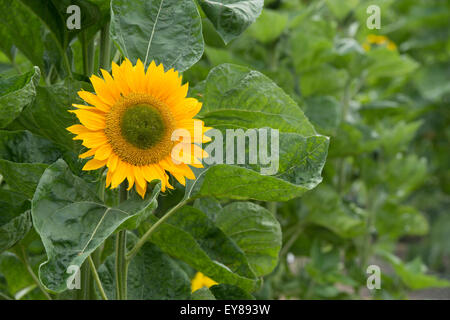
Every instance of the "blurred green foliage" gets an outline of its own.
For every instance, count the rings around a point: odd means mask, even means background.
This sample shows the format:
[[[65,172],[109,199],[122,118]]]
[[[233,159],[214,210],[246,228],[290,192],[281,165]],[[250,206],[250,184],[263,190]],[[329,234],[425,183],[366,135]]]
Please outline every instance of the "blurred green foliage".
[[[326,1],[266,0],[264,12],[245,33],[226,47],[208,23],[204,25],[206,47],[204,58],[184,75],[192,83],[200,83],[211,67],[224,63],[242,64],[263,72],[293,97],[319,132],[331,137],[329,155],[324,171],[324,181],[317,188],[298,199],[276,204],[276,211],[283,228],[283,244],[279,266],[266,280],[257,298],[298,298],[323,299],[358,298],[372,296],[376,298],[407,298],[410,291],[432,287],[448,287],[449,283],[425,272],[425,264],[431,268],[428,273],[450,278],[449,205],[449,162],[450,114],[448,110],[450,91],[450,3],[445,1],[408,0],[364,1]],[[366,267],[371,264],[379,265],[382,273],[381,290],[366,290]],[[381,8],[381,29],[369,30],[366,25],[368,6],[374,4]]]

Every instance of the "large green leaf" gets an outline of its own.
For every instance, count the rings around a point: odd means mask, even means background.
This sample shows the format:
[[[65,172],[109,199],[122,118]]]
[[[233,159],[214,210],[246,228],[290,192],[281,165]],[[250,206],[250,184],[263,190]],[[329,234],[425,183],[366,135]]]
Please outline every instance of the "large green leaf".
[[[30,203],[27,198],[27,197],[21,194],[10,190],[0,189],[0,206],[2,210],[0,217],[0,252],[1,252],[13,246],[27,234],[32,225],[30,211],[28,210],[30,207]]]
[[[35,190],[37,186],[39,180],[48,165],[39,163],[18,163],[2,159],[0,159],[0,172],[3,177],[10,188],[15,191],[19,192],[25,195],[30,199],[32,198]]]
[[[178,299],[188,299],[190,296],[190,281],[183,269],[172,259],[163,253],[154,245],[150,243],[146,243],[135,257],[131,261],[128,269],[127,288],[127,298],[133,300],[155,300]],[[115,255],[111,255],[98,270],[102,284],[109,299],[116,299],[115,284]]]
[[[79,177],[73,175],[64,161],[59,160],[47,168],[40,180],[32,201],[32,215],[35,228],[42,240],[49,259],[41,265],[39,272],[40,278],[45,287],[52,291],[61,292],[66,289],[67,269],[70,265],[80,266],[89,255],[108,237],[127,220],[154,210],[156,206],[156,198],[160,190],[160,185],[156,186],[152,194],[147,196],[145,200],[138,202],[131,200],[133,204],[125,202],[114,208],[105,206],[96,198],[94,186],[87,183]]]
[[[63,49],[67,47],[70,41],[78,33],[95,23],[100,17],[100,13],[97,6],[85,0],[42,0],[38,1],[32,0],[19,0],[37,16],[52,33],[54,37]],[[77,5],[80,9],[80,29],[68,29],[66,19],[70,18],[67,12],[67,8],[72,5]]]
[[[346,17],[349,13],[349,12],[359,5],[359,0],[349,0],[343,1],[327,0],[326,2],[329,9],[338,19],[342,19]]]
[[[238,286],[250,292],[257,288],[258,282],[251,268],[243,251],[214,224],[204,213],[199,210],[189,206],[185,206],[174,215],[169,218],[166,223],[161,224],[151,235],[150,240],[168,254],[184,261],[196,270],[200,271],[217,282],[231,284]],[[154,223],[158,220],[153,216],[150,222]]]
[[[48,49],[46,48],[44,39],[48,36],[42,30],[43,26],[40,20],[18,0],[0,0],[0,6],[3,10],[0,10],[0,19],[2,22],[0,25],[0,35],[2,39],[2,50],[10,50],[9,46],[13,44],[35,65],[37,65],[43,72],[47,69],[48,65],[44,58],[44,53],[49,54]],[[4,49],[3,43],[7,44]]]
[[[112,0],[111,7],[111,37],[119,48],[124,56],[135,62],[139,58],[148,65],[153,59],[158,63],[163,63],[166,70],[172,68],[182,72],[194,64],[202,57],[204,45],[203,41],[201,19],[195,3],[191,0]]]
[[[226,44],[227,43],[237,37],[249,27],[261,13],[264,4],[264,0],[225,0],[221,1],[203,0],[199,0],[199,4]]]
[[[91,86],[84,82],[67,79],[63,81],[50,86],[38,86],[34,103],[25,108],[17,120],[18,125],[27,129],[34,133],[38,134],[51,140],[64,149],[72,150],[78,152],[80,147],[79,143],[73,141],[73,135],[65,129],[76,122],[76,117],[67,111],[70,110],[73,103],[81,103],[81,100],[76,93],[81,90],[91,90]]]
[[[258,129],[260,144],[265,135],[261,133],[267,132],[269,151],[272,146],[271,138],[276,137],[276,128],[279,132],[279,149],[274,145],[272,168],[276,172],[268,175],[267,165],[261,165],[261,158],[254,164],[237,165],[235,154],[233,164],[227,164],[225,154],[229,149],[225,144],[226,139],[214,141],[205,149],[211,154],[215,153],[214,144],[223,150],[223,159],[205,160],[213,165],[197,172],[197,180],[188,184],[186,197],[199,197],[210,196],[218,198],[249,199],[272,201],[285,201],[301,195],[321,182],[321,171],[326,159],[329,141],[327,137],[318,135],[296,103],[268,78],[259,72],[235,65],[225,64],[213,69],[207,77],[204,92],[204,106],[199,115],[207,125],[221,130],[223,136],[228,135],[227,129]],[[249,147],[246,142],[245,156],[249,153]],[[215,183],[224,179],[227,183]],[[274,168],[278,161],[278,168]]]
[[[301,208],[305,215],[305,221],[309,223],[324,227],[332,231],[341,237],[346,238],[353,238],[359,235],[363,234],[365,225],[365,216],[356,210],[352,210],[349,206],[345,204],[334,189],[327,185],[322,185],[317,188],[303,197],[302,199]]]
[[[216,300],[255,300],[255,299],[252,295],[240,288],[236,286],[227,284],[219,284],[213,286],[209,289],[211,293],[215,296]]]
[[[318,67],[322,64],[329,61],[333,58],[333,38],[335,34],[335,26],[327,21],[318,19],[316,20],[304,19],[301,24],[294,29],[289,39],[290,50],[296,71],[300,73]]]
[[[17,118],[22,111],[24,107],[31,103],[34,99],[36,94],[36,86],[38,85],[40,77],[40,71],[38,67],[35,67],[33,71],[28,72],[24,74],[7,78],[0,78],[0,128],[4,128],[16,118]]]
[[[259,72],[240,66],[229,64],[223,64],[211,70],[206,80],[203,105],[200,115],[207,123],[215,128],[259,128],[268,127],[282,131],[296,133],[306,136],[316,135],[315,130],[296,103],[279,87],[268,78]]]
[[[342,106],[338,100],[331,96],[316,96],[305,100],[305,105],[303,109],[306,115],[314,125],[317,130],[322,133],[329,134],[334,134],[341,122]]]
[[[401,55],[396,51],[389,50],[383,47],[379,47],[374,50],[370,50],[367,54],[370,59],[370,64],[367,70],[367,80],[370,84],[374,84],[378,81],[382,81],[386,78],[395,78],[405,76],[411,73],[418,67],[418,63],[406,55]]]
[[[49,140],[33,134],[28,131],[6,131],[0,130],[0,158],[21,163],[45,163],[50,164],[57,160],[61,155],[61,153],[55,145]]]
[[[416,208],[408,206],[399,205],[392,201],[386,203],[377,211],[375,223],[376,228],[380,235],[396,239],[402,236],[409,235],[423,235],[427,234],[429,227],[428,221],[426,219]]]
[[[275,40],[280,36],[287,26],[288,20],[288,15],[284,13],[276,12],[278,11],[268,9],[264,9],[259,17],[254,24],[251,25],[248,30],[249,34],[258,40],[264,43],[269,43]]]
[[[0,172],[11,189],[25,195],[31,199],[33,195],[38,182],[42,174],[49,164],[61,157],[61,153],[52,142],[44,138],[34,135],[27,131],[4,131],[0,130]]]
[[[22,261],[14,254],[10,252],[5,252],[0,254],[0,274],[4,275],[6,279],[8,286],[9,293],[14,296],[20,291],[25,289],[33,285],[33,280]]]
[[[266,209],[256,204],[249,202],[234,202],[222,208],[218,202],[215,206],[213,201],[207,199],[197,203],[208,215],[214,222],[228,237],[234,241],[245,254],[250,265],[256,276],[262,276],[270,273],[276,267],[278,260],[278,254],[281,247],[281,228],[275,217]]]
[[[406,263],[402,262],[399,258],[387,252],[381,251],[380,254],[383,257],[389,262],[391,263],[396,273],[401,279],[404,284],[413,290],[419,290],[429,288],[446,288],[450,287],[450,281],[440,279],[435,276],[424,273],[428,270],[419,257],[411,261]]]

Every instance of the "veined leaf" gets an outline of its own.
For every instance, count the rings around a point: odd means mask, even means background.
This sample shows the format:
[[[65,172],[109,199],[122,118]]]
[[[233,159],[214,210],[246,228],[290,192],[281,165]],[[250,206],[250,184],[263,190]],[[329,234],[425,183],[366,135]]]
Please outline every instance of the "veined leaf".
[[[218,284],[220,285],[215,285],[210,288],[209,289],[211,293],[215,296],[216,300],[255,300],[255,298],[250,294],[239,287],[227,284]]]
[[[269,43],[273,41],[279,37],[283,32],[287,26],[288,22],[288,15],[277,11],[268,9],[264,9],[259,17],[254,24],[249,27],[248,32],[249,34],[258,40],[263,43]]]
[[[154,59],[157,64],[163,63],[166,70],[173,68],[179,71],[183,71],[189,68],[201,58],[204,48],[201,19],[195,3],[191,0],[112,0],[111,7],[111,37],[119,48],[124,56],[135,62],[138,58],[142,60],[146,66]]]
[[[278,262],[278,254],[281,247],[281,228],[278,222],[268,210],[255,204],[248,202],[235,202],[224,207],[215,220],[216,225],[240,247],[244,252],[252,268],[257,276],[262,276],[268,274],[274,269]]]
[[[215,155],[204,161],[212,166],[197,171],[197,180],[189,182],[186,189],[186,197],[210,197],[237,199],[251,199],[267,201],[285,201],[301,195],[321,182],[321,171],[326,159],[329,141],[327,137],[318,135],[296,103],[268,78],[260,73],[243,67],[227,64],[213,68],[206,81],[204,96],[204,106],[199,116],[205,121],[206,125],[222,131],[223,141],[214,139],[206,148],[206,152],[217,154],[214,144],[223,151],[223,158]],[[273,161],[269,161],[270,165],[261,165],[261,159],[254,164],[246,163],[239,165],[235,155],[231,162],[226,159],[225,153],[229,152],[235,145],[225,146],[225,140],[228,140],[228,129],[257,129],[254,133],[259,136],[259,157],[261,158],[261,143],[267,142],[267,151],[271,150]],[[245,152],[244,156],[248,158],[250,145],[244,136]],[[226,183],[215,183],[226,179]],[[277,140],[277,132],[271,129],[277,129],[279,134]]]
[[[134,202],[135,206],[125,202],[117,207],[108,207],[101,203],[95,195],[94,187],[78,177],[73,175],[64,161],[59,160],[46,169],[40,181],[32,201],[32,213],[34,225],[42,240],[49,259],[41,265],[39,271],[40,278],[45,287],[54,292],[63,292],[66,288],[66,281],[69,276],[67,269],[70,265],[80,266],[89,255],[109,236],[126,221],[139,215],[148,214],[147,211],[153,211],[157,205],[156,198],[160,190],[159,184],[154,188],[153,193],[148,195],[144,201]]]
[[[21,75],[8,78],[0,78],[0,128],[4,128],[16,118],[20,115],[24,107],[31,103],[34,99],[36,94],[36,86],[38,85],[40,77],[40,71],[38,67],[35,67],[34,70]]]
[[[6,131],[0,130],[0,172],[11,189],[25,195],[31,199],[33,195],[38,182],[42,174],[49,164],[61,157],[61,153],[51,141],[41,137],[34,135],[27,131]]]
[[[44,51],[48,54],[48,50],[44,42],[42,31],[42,24],[40,20],[18,0],[0,0],[0,6],[3,10],[0,10],[0,19],[2,22],[0,25],[0,35],[2,39],[2,50],[8,50],[7,54],[9,54],[11,59],[13,57],[8,53],[12,44],[18,48],[33,64],[38,66],[44,73],[49,67],[44,59]],[[3,43],[5,43],[5,47],[3,47]]]
[[[134,300],[147,300],[186,299],[190,298],[190,282],[186,274],[180,266],[172,259],[163,253],[154,245],[150,243],[146,243],[135,257],[131,261],[128,269],[127,298]],[[100,278],[106,293],[109,299],[115,299],[115,255],[111,255],[98,270]]]
[[[234,202],[222,208],[219,202],[209,199],[199,199],[195,204],[195,206],[205,212],[208,216],[228,237],[234,241],[245,254],[250,265],[256,276],[262,276],[270,273],[276,267],[278,260],[278,254],[281,247],[281,228],[277,220],[270,211],[256,204],[249,202]]]
[[[382,251],[378,253],[384,258],[390,263],[391,263],[396,273],[401,279],[403,283],[413,290],[419,290],[429,288],[446,288],[450,287],[450,281],[449,281],[435,277],[435,276],[426,274],[426,268],[423,264],[419,257],[410,262],[404,263],[397,257],[385,251]]]
[[[257,288],[258,282],[255,275],[251,269],[243,251],[218,228],[214,224],[204,213],[199,210],[189,206],[185,206],[176,214],[170,217],[167,222],[160,225],[150,237],[150,241],[156,244],[165,252],[189,264],[189,265],[217,282],[231,284],[238,286],[250,292]],[[158,220],[153,216],[150,222],[154,223]]]
[[[76,118],[73,114],[68,112],[73,103],[82,103],[81,99],[78,97],[77,92],[81,90],[91,90],[91,86],[84,82],[67,79],[63,81],[50,86],[40,86],[36,88],[36,99],[32,104],[26,107],[16,121],[18,127],[22,127],[36,134],[43,136],[57,144],[60,148],[79,152],[80,147],[80,143],[73,141],[73,135],[65,129],[74,124]]]
[[[0,206],[2,209],[0,217],[0,252],[1,252],[13,246],[25,236],[32,226],[30,211],[28,210],[30,207],[30,203],[27,198],[27,197],[19,193],[1,188],[0,191]]]
[[[249,27],[261,13],[264,4],[264,0],[224,0],[220,1],[206,0],[199,0],[199,4],[226,44],[227,43],[237,37]]]
[[[71,39],[73,39],[76,35],[78,33],[92,25],[100,18],[99,8],[94,4],[84,0],[42,0],[38,1],[32,0],[18,0],[21,2],[33,12],[53,34],[55,38],[63,50],[67,47]],[[77,5],[80,9],[80,29],[68,29],[66,20],[69,16],[67,13],[67,8],[72,5]]]

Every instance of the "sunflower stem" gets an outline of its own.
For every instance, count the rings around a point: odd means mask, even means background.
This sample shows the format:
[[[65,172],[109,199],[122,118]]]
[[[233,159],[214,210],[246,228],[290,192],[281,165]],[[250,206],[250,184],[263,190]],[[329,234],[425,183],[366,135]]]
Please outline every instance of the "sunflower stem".
[[[107,296],[104,290],[100,279],[94,262],[91,256],[89,256],[88,259],[92,274],[99,290],[103,300],[108,300]]]
[[[150,237],[153,232],[164,222],[180,208],[186,204],[187,200],[180,201],[177,205],[172,208],[162,217],[153,225],[150,228],[138,241],[136,244],[130,251],[126,257],[128,264],[131,260]]]
[[[109,70],[110,65],[110,61],[111,45],[109,33],[110,27],[110,23],[109,20],[101,30],[100,49],[100,57],[99,66],[104,69]]]
[[[126,259],[126,243],[127,239],[126,230],[120,230],[116,237],[116,259],[115,263],[116,283],[116,298],[119,300],[127,300],[127,275],[128,265]],[[124,182],[120,185],[119,194],[119,201],[122,202],[126,201],[128,197],[127,184],[128,183]]]
[[[90,271],[89,266],[87,261],[85,261],[81,266],[80,270],[81,280],[81,290],[78,291],[77,295],[77,299],[80,300],[89,300],[90,298],[90,291],[91,287],[90,278]]]
[[[19,245],[19,249],[18,251],[21,262],[22,261],[26,268],[28,272],[31,276],[33,280],[48,300],[52,300],[52,298],[48,292],[45,289],[37,276],[34,272],[29,262],[27,253],[23,245]]]

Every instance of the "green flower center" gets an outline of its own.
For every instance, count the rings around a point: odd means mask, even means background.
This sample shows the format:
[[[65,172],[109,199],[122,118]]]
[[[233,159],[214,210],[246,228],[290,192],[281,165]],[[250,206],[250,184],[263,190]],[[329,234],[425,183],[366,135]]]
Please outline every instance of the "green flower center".
[[[142,149],[147,149],[153,146],[162,140],[165,132],[165,125],[162,117],[158,110],[152,106],[147,104],[139,104],[129,107],[124,113],[121,122],[121,131],[124,138],[130,143],[136,147]]]

